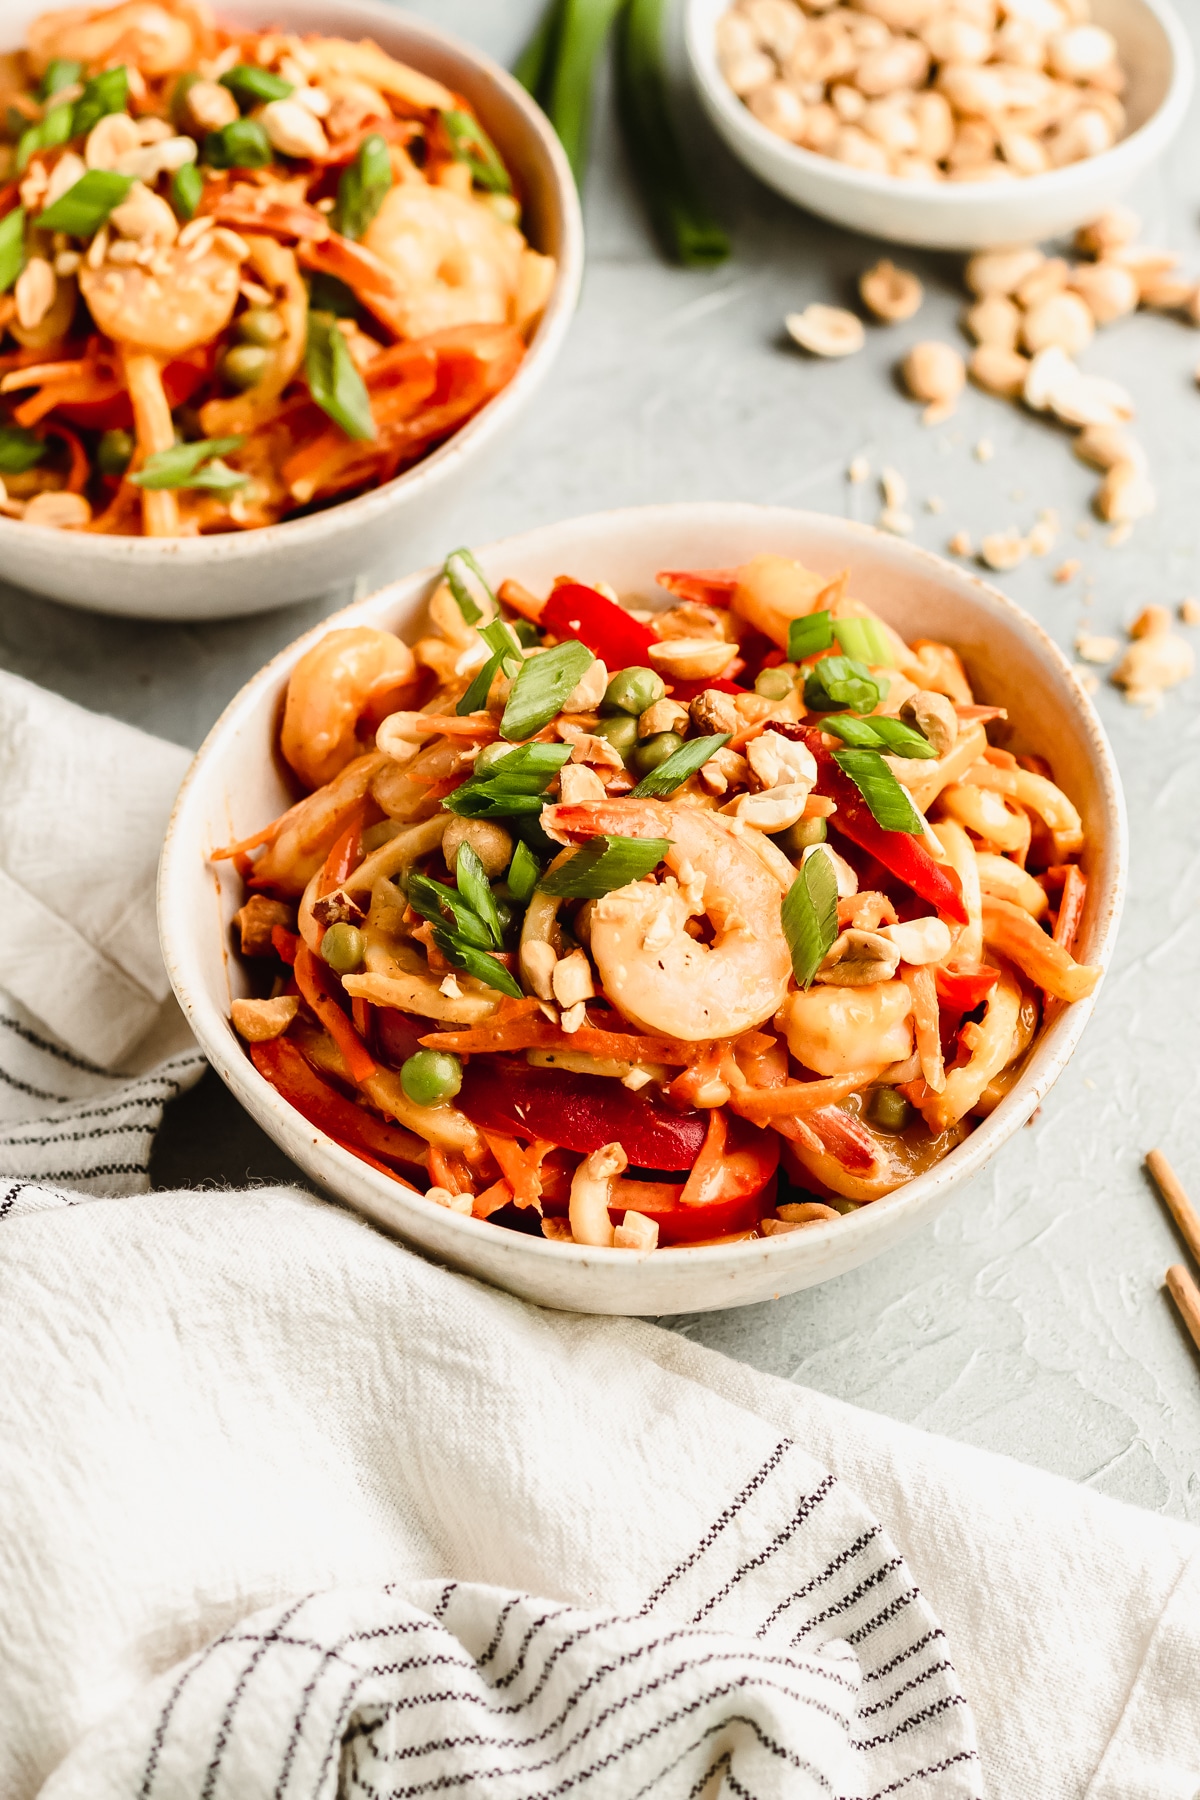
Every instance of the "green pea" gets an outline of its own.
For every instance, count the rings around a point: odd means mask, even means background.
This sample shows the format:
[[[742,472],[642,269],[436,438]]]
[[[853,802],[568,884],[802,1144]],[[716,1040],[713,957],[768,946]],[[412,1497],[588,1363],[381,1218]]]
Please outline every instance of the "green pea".
[[[868,1108],[868,1118],[876,1125],[886,1131],[896,1133],[903,1131],[912,1120],[913,1110],[908,1101],[894,1088],[884,1086],[876,1088],[872,1091]]]
[[[406,1060],[401,1069],[401,1083],[408,1098],[418,1105],[437,1106],[445,1104],[459,1092],[462,1081],[462,1064],[455,1055],[428,1050],[421,1050]]]
[[[757,694],[775,701],[783,700],[792,690],[794,684],[792,675],[788,666],[781,665],[761,670],[755,680],[755,690]]]
[[[235,320],[235,334],[239,342],[266,348],[276,345],[284,335],[284,326],[279,314],[274,308],[259,306],[250,308]]]
[[[649,668],[633,666],[619,672],[608,682],[601,709],[607,713],[625,713],[637,717],[665,695],[665,685],[661,677]]]
[[[268,350],[261,346],[253,344],[235,344],[225,351],[221,360],[221,372],[227,383],[240,390],[246,390],[258,384],[266,374],[271,360]]]
[[[638,723],[636,718],[627,713],[619,713],[601,718],[594,729],[594,734],[606,741],[627,761],[638,740]]]
[[[786,854],[797,857],[806,849],[827,840],[827,824],[823,817],[806,817],[798,821],[774,839]]]
[[[344,922],[332,924],[325,932],[320,943],[320,953],[324,961],[338,973],[343,975],[351,973],[361,965],[365,948],[364,934],[356,927]]]
[[[640,775],[647,775],[683,746],[684,739],[675,732],[666,731],[654,735],[642,741],[633,753],[633,760]]]
[[[103,433],[97,446],[96,461],[99,470],[103,475],[119,477],[123,474],[131,461],[135,450],[135,442],[131,433],[122,429],[112,429]]]

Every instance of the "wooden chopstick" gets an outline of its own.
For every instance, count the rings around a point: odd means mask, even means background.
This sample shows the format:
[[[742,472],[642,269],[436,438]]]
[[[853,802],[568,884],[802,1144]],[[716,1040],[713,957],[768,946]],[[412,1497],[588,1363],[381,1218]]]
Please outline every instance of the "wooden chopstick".
[[[1146,1164],[1193,1258],[1200,1264],[1200,1218],[1166,1157],[1156,1148],[1146,1155]],[[1200,1288],[1184,1264],[1174,1264],[1166,1272],[1166,1284],[1183,1322],[1196,1347],[1200,1352]]]
[[[1165,1279],[1168,1288],[1184,1323],[1198,1351],[1200,1351],[1200,1289],[1186,1268],[1180,1263],[1168,1268]]]
[[[1200,1218],[1165,1155],[1155,1148],[1146,1157],[1146,1164],[1192,1256],[1200,1267]]]

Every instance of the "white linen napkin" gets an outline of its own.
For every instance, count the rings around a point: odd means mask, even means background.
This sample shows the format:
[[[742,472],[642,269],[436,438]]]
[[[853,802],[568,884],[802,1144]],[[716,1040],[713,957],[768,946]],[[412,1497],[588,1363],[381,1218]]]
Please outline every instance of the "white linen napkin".
[[[90,1193],[133,1193],[147,1189],[150,1151],[164,1102],[197,1080],[205,1067],[171,993],[159,952],[154,898],[157,863],[169,811],[189,760],[187,752],[110,718],[99,716],[0,670],[0,904],[6,925],[0,936],[0,1172],[10,1178],[0,1189],[0,1217],[22,1177],[62,1183]]]
[[[770,1379],[644,1324],[543,1313],[427,1264],[329,1204],[289,1190],[145,1195],[149,1149],[163,1103],[202,1068],[152,955],[154,859],[185,754],[0,675],[0,875],[17,890],[0,977],[0,1446],[0,1796],[7,1800],[298,1800],[431,1794],[509,1800],[918,1795],[933,1800],[1194,1800],[1200,1784],[1200,1534]]]

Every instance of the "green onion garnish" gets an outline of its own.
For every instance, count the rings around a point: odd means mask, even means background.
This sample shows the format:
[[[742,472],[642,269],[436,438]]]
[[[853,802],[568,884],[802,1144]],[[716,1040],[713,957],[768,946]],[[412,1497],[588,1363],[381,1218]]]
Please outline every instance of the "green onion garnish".
[[[498,670],[503,669],[505,674],[511,677],[515,675],[521,666],[520,648],[510,626],[504,621],[497,620],[480,629],[480,635],[493,651],[492,655],[478,672],[455,706],[456,714],[465,716],[485,706],[492,682]]]
[[[489,818],[513,817],[523,814],[541,814],[545,788],[571,755],[571,746],[559,743],[529,743],[512,750],[476,774],[443,799],[444,808],[461,816]]]
[[[282,77],[255,65],[237,64],[219,77],[220,83],[232,93],[244,109],[259,102],[267,102],[287,98],[295,92],[294,85]]]
[[[831,613],[827,610],[822,610],[792,620],[789,625],[788,642],[788,661],[799,662],[810,656],[832,648],[834,640]]]
[[[495,595],[475,558],[468,548],[463,547],[448,553],[443,566],[442,577],[449,587],[466,623],[474,624],[484,615],[465,578],[464,571],[477,581],[484,594],[493,607],[497,604]]]
[[[512,687],[500,726],[501,736],[510,741],[528,738],[544,726],[560,712],[567,698],[595,659],[592,652],[577,640],[567,640],[524,661]]]
[[[373,133],[364,138],[354,159],[347,165],[340,178],[337,199],[331,221],[336,231],[353,240],[361,239],[378,212],[393,181],[390,154],[386,140],[379,134]]]
[[[23,268],[25,259],[24,240],[26,217],[24,208],[18,205],[0,220],[0,293],[8,292]]]
[[[540,891],[557,897],[595,899],[642,879],[661,863],[671,843],[670,839],[654,838],[635,839],[617,836],[602,836],[591,841],[540,880]]]
[[[38,91],[39,98],[44,102],[48,100],[63,89],[79,82],[83,76],[84,64],[78,60],[66,58],[55,58],[48,64]]]
[[[8,425],[0,428],[0,474],[6,475],[23,473],[40,462],[47,453],[48,445],[31,431],[16,426]]]
[[[540,864],[524,842],[518,841],[507,874],[507,884],[514,899],[519,905],[527,905],[537,887],[541,874]]]
[[[493,143],[477,120],[466,111],[455,109],[442,112],[441,117],[456,158],[469,168],[474,183],[490,192],[509,194],[512,190],[509,174]]]
[[[627,0],[616,27],[616,87],[618,111],[626,144],[655,230],[667,255],[688,267],[714,267],[730,255],[730,239],[707,208],[679,142],[673,123],[665,63],[665,20],[667,0]]]
[[[838,934],[836,877],[830,857],[819,851],[804,860],[800,872],[782,902],[781,921],[790,950],[794,976],[799,987],[807,989]]]
[[[478,855],[466,841],[459,845],[456,857],[455,870],[459,894],[485,926],[495,947],[500,948],[503,942],[503,930],[489,881]]]
[[[508,970],[491,955],[444,928],[434,925],[432,933],[434,941],[448,962],[489,986],[514,998],[523,998],[522,990]]]
[[[126,111],[128,100],[128,76],[124,65],[102,71],[86,83],[83,93],[75,103],[72,114],[69,137],[87,136],[102,117]]]
[[[172,174],[170,186],[172,204],[177,214],[186,222],[195,216],[203,193],[204,181],[196,162],[192,161],[183,165]]]
[[[130,477],[133,483],[145,489],[221,488],[245,484],[246,478],[220,464],[210,478],[210,469],[213,461],[239,449],[245,441],[241,435],[176,444],[171,448],[151,454],[138,472]]]
[[[864,618],[837,618],[831,626],[840,648],[846,656],[876,666],[891,664],[893,653],[882,630],[876,621]]]
[[[455,933],[464,941],[486,949],[493,945],[492,935],[487,926],[456,889],[424,875],[410,873],[405,888],[407,898],[413,909],[437,927],[446,928],[447,916],[452,922]]]
[[[134,177],[94,168],[85,174],[39,215],[37,223],[40,230],[58,231],[80,238],[93,236],[105,222],[114,208],[124,200],[134,184]]]
[[[915,836],[924,835],[924,825],[906,792],[876,750],[853,748],[834,752],[834,760],[862,794],[875,820],[883,829],[902,832]]]
[[[663,798],[671,794],[706,763],[712,755],[729,741],[730,733],[720,733],[710,736],[688,741],[664,760],[659,766],[641,780],[632,791],[631,798]]]
[[[39,123],[30,126],[21,133],[16,149],[15,166],[17,174],[22,173],[35,153],[67,142],[72,135],[72,121],[74,109],[68,102],[50,108]]]
[[[612,23],[624,0],[552,0],[551,9],[518,62],[519,77],[546,111],[563,145],[577,182],[581,185],[586,169],[594,72]]]
[[[921,733],[897,719],[875,715],[868,719],[848,714],[822,717],[821,729],[838,737],[852,747],[880,750],[911,759],[936,759],[936,751]]]
[[[859,713],[870,713],[887,695],[889,684],[886,679],[873,677],[866,666],[845,656],[829,656],[823,658],[810,668],[805,681],[804,698],[806,707],[814,711],[832,711],[842,706]]]
[[[367,388],[352,358],[344,336],[332,316],[309,310],[305,373],[313,400],[350,437],[357,440],[373,440],[377,434]]]
[[[209,132],[204,139],[201,160],[214,169],[254,169],[266,167],[273,161],[274,152],[263,125],[254,118],[246,117],[232,122],[218,131]]]

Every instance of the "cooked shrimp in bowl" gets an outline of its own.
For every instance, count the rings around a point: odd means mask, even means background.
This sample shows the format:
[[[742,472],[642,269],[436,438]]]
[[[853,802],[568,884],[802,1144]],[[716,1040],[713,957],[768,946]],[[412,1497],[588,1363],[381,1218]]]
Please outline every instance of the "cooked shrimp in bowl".
[[[527,242],[515,180],[467,100],[369,42],[224,25],[200,0],[129,0],[124,4],[46,12],[31,23],[26,49],[0,57],[0,512],[31,523],[119,535],[192,536],[262,527],[385,484],[430,453],[474,417],[515,375],[554,286],[556,263]]]
[[[257,834],[212,853],[233,863],[244,886],[235,941],[253,996],[232,1002],[232,1021],[258,1071],[313,1127],[435,1205],[559,1243],[642,1251],[789,1234],[870,1207],[946,1157],[1010,1093],[1045,1025],[1094,990],[1102,972],[1074,955],[1086,903],[1088,845],[1077,805],[999,707],[981,704],[952,645],[904,638],[855,597],[849,580],[764,552],[736,569],[664,569],[657,603],[565,576],[539,595],[508,579],[494,592],[467,550],[449,556],[415,643],[367,625],[329,630],[293,667],[282,711],[279,750],[295,778],[296,803]]]

